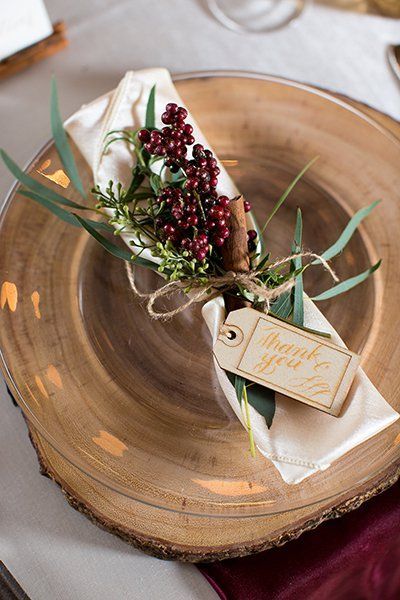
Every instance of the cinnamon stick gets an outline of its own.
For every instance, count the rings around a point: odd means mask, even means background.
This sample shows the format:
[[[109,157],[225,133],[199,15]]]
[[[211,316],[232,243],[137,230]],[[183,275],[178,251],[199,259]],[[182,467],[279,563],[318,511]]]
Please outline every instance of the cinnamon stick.
[[[222,249],[223,266],[226,271],[242,272],[246,272],[250,270],[250,260],[247,241],[247,230],[244,206],[244,197],[241,195],[231,200],[229,207],[231,212],[230,225],[230,235],[227,239]],[[242,298],[233,296],[226,293],[224,296],[227,313],[249,305],[249,303]]]

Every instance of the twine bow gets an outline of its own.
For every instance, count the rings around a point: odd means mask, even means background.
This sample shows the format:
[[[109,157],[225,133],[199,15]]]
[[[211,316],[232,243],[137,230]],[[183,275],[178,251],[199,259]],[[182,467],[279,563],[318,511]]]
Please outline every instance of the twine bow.
[[[295,284],[296,276],[292,277],[283,283],[274,288],[267,288],[259,278],[260,274],[256,269],[245,272],[236,272],[230,271],[220,276],[215,276],[208,278],[207,284],[201,283],[195,278],[182,281],[170,281],[155,291],[148,293],[140,292],[136,286],[132,263],[126,262],[127,276],[132,290],[135,296],[146,301],[146,309],[151,318],[158,320],[167,320],[177,315],[196,303],[211,299],[239,285],[264,302],[264,312],[268,314],[271,301],[277,298],[285,292],[291,290]],[[338,281],[336,274],[325,259],[319,255],[308,251],[304,251],[290,255],[267,266],[269,271],[297,258],[310,258],[319,260],[323,266],[329,273],[334,281]],[[159,299],[170,297],[187,289],[189,286],[191,290],[190,295],[186,301],[175,309],[158,311],[153,308],[155,304]],[[191,291],[197,287],[197,292]]]

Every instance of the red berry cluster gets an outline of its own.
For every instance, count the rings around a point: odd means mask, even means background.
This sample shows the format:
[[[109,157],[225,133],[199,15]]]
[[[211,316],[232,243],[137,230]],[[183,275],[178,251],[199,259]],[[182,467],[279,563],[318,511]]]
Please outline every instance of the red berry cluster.
[[[185,123],[188,114],[186,109],[182,107],[178,107],[175,103],[168,103],[161,119],[166,126],[160,131],[156,130],[150,131],[146,129],[140,130],[138,136],[140,141],[144,144],[144,148],[152,155],[165,156],[166,158],[165,164],[170,168],[172,172],[177,172],[184,161],[187,154],[187,146],[194,143],[194,137],[192,136],[193,128],[190,124]]]
[[[171,240],[175,247],[188,251],[190,255],[200,261],[206,257],[210,243],[220,248],[229,236],[230,202],[228,196],[218,196],[216,189],[220,171],[213,153],[199,144],[194,145],[191,158],[187,158],[187,146],[194,144],[193,127],[185,122],[188,113],[185,108],[179,107],[174,103],[168,103],[161,119],[166,126],[160,131],[143,129],[139,131],[138,136],[148,154],[165,157],[165,164],[173,173],[181,169],[186,178],[183,188],[168,186],[163,189],[157,199],[158,204],[165,203],[166,208],[155,222],[156,229],[160,231],[162,238]],[[245,202],[245,211],[251,210],[250,204]]]

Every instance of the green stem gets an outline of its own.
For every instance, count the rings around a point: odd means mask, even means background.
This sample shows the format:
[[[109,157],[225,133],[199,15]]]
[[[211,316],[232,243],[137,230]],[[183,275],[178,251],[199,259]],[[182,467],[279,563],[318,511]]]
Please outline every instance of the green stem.
[[[138,149],[135,145],[135,152],[137,156],[138,160],[142,167],[143,167],[147,170],[145,171],[149,171],[146,164],[144,160],[140,149]]]
[[[256,456],[255,446],[253,432],[251,426],[249,406],[247,394],[246,385],[244,385],[243,390],[243,400],[245,407],[246,420],[246,424],[249,436],[251,454],[253,458]]]

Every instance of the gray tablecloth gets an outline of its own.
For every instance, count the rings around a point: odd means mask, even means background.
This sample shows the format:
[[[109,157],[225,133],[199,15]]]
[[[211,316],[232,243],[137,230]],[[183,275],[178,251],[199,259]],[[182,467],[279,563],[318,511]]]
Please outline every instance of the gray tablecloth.
[[[291,27],[266,35],[242,35],[225,30],[209,16],[201,2],[194,0],[77,0],[67,3],[60,0],[46,0],[53,21],[62,19],[66,21],[70,45],[68,49],[14,77],[0,82],[0,143],[20,164],[24,164],[49,136],[49,86],[51,73],[55,73],[58,81],[63,115],[68,116],[82,104],[113,88],[126,70],[154,66],[165,66],[175,73],[212,69],[241,69],[284,76],[342,92],[400,118],[400,88],[389,69],[385,53],[387,44],[400,42],[400,21],[313,6]],[[25,425],[19,412],[8,399],[4,386],[0,384],[0,556],[33,600],[169,600],[205,600],[215,598],[215,594],[194,567],[156,560],[136,551],[112,536],[98,529],[67,505],[57,487],[39,474],[35,455],[27,438]],[[0,204],[13,178],[0,165]]]

